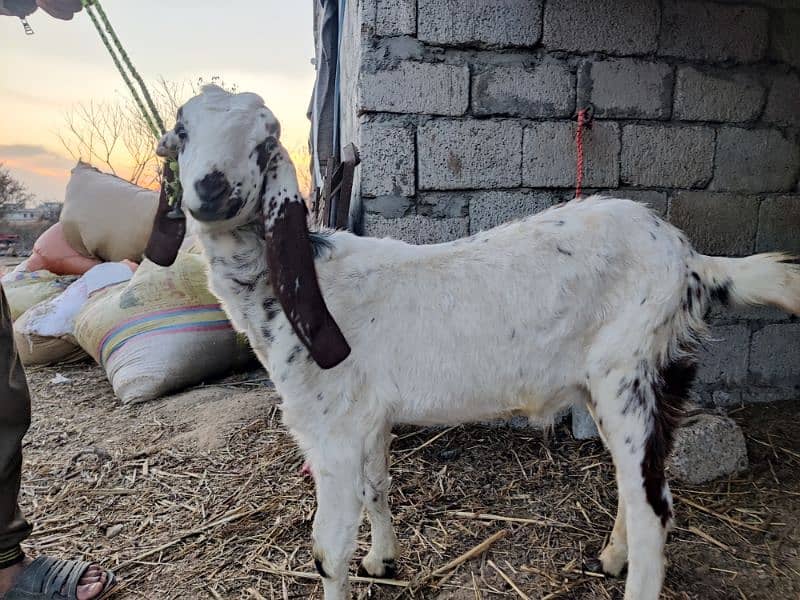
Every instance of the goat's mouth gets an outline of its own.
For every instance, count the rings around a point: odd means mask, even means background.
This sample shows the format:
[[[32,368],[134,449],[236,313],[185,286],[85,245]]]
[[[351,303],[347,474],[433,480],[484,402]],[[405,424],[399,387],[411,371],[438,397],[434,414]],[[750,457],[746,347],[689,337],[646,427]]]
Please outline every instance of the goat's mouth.
[[[202,222],[215,222],[228,220],[236,216],[240,211],[244,204],[244,199],[240,196],[236,195],[232,195],[223,201],[207,202],[202,202],[199,207],[187,207],[189,212],[195,220]]]

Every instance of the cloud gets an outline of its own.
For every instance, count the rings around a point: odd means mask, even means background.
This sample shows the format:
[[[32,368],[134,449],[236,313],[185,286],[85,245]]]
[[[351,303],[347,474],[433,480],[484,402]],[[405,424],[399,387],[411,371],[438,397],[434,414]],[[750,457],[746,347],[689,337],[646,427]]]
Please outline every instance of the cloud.
[[[56,154],[41,145],[21,144],[7,144],[5,145],[0,145],[0,155],[8,155],[20,157],[29,157],[45,155],[54,155]]]

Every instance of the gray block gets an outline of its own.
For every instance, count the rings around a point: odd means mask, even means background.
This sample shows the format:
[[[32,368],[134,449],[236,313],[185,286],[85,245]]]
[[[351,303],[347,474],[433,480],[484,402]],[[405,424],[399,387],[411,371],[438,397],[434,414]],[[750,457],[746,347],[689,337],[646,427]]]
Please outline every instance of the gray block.
[[[676,431],[673,451],[667,461],[667,469],[670,476],[690,484],[699,484],[747,470],[749,466],[745,438],[739,426],[730,418],[708,414],[701,414],[690,418]]]
[[[575,123],[570,121],[532,123],[525,128],[523,144],[522,185],[536,187],[571,187],[575,185],[576,173]],[[590,129],[585,130],[584,141],[584,187],[617,187],[619,180],[619,125],[613,122],[595,121]]]
[[[788,126],[800,126],[800,77],[795,74],[785,74],[774,78],[771,87],[763,117],[763,121]],[[797,35],[800,36],[800,29]]]
[[[572,433],[574,438],[580,440],[599,438],[599,433],[597,427],[587,408],[581,404],[577,404],[572,407]]]
[[[492,191],[475,193],[471,195],[469,204],[470,230],[471,234],[492,228],[503,223],[540,212],[562,201],[562,197],[558,194],[550,192],[518,191]]]
[[[457,121],[440,119],[430,121],[418,128],[418,183],[421,190],[433,190],[518,187],[521,182],[521,163],[522,125],[516,121]]]
[[[757,252],[778,251],[785,252],[795,256],[800,256],[800,194],[766,198],[761,202],[756,248]]]
[[[628,125],[623,128],[621,162],[621,178],[623,183],[635,186],[643,186],[687,188],[704,187],[712,177],[715,135],[713,130],[707,127],[695,126],[666,126]]]
[[[698,366],[697,381],[702,384],[711,384],[740,385],[746,381],[748,374],[748,360],[750,340],[750,330],[748,325],[736,324],[738,325],[718,326],[711,329],[711,340],[702,344],[698,353]]]
[[[734,127],[723,127],[717,132],[716,147],[715,173],[709,189],[717,190],[763,192],[778,192],[791,191],[797,179],[797,174],[800,167],[800,150],[797,143],[787,138],[782,132],[772,129],[751,130]]]
[[[529,68],[521,65],[494,66],[473,76],[472,93],[472,110],[476,115],[510,115],[528,117],[570,117],[575,111],[575,77],[566,64],[559,62],[545,62]]]
[[[763,106],[765,91],[764,87],[752,76],[734,71],[702,71],[690,66],[678,68],[675,90],[674,118],[679,120],[698,121],[742,122],[752,120],[757,118]]]
[[[541,11],[542,0],[418,0],[418,39],[428,43],[447,45],[512,46],[532,46],[539,41],[541,33]]]
[[[671,222],[686,233],[696,249],[703,254],[731,256],[745,256],[753,252],[758,216],[758,197],[723,193],[682,191],[674,195],[671,200],[668,215]]]
[[[777,386],[800,386],[800,323],[770,324],[753,334],[751,345],[750,368],[751,376],[756,383],[767,384]]]
[[[580,71],[578,106],[585,106],[586,102],[591,102],[595,107],[597,116],[603,118],[637,118],[668,119],[672,109],[673,67],[667,64],[632,59],[586,61]]]
[[[362,71],[359,88],[358,109],[362,111],[374,111],[400,113],[419,113],[439,115],[461,115],[467,111],[469,99],[469,68],[464,65],[460,66],[441,63],[428,63],[409,61],[403,61],[393,68],[383,68]]]
[[[453,192],[429,192],[421,194],[417,198],[417,214],[438,218],[466,217],[469,216],[469,208],[471,199],[474,194],[469,192],[457,191]]]
[[[359,149],[362,162],[360,167],[361,179],[361,193],[366,196],[396,195],[411,196],[415,195],[415,145],[413,129],[376,122],[366,122],[361,125],[359,133],[360,139]]]
[[[366,214],[364,218],[364,228],[365,236],[372,237],[390,237],[414,244],[430,244],[451,241],[467,235],[468,231],[468,218],[437,219],[416,215],[394,219],[387,219],[378,215]]]
[[[666,0],[661,25],[659,53],[663,55],[712,62],[722,62],[729,61],[745,63],[755,62],[763,58],[767,52],[769,15],[768,11],[761,7],[737,5],[725,5],[683,0]]]
[[[410,197],[395,195],[385,195],[374,197],[362,197],[364,212],[373,214],[377,214],[389,219],[394,218],[398,218],[410,214],[413,205],[413,201]]]
[[[786,63],[800,69],[800,34],[800,10],[787,10],[776,14],[772,20],[770,57]],[[792,8],[798,8],[796,3]]]
[[[548,50],[564,50],[574,52],[600,52],[619,55],[649,54],[656,49],[660,12],[657,0],[597,0],[577,2],[573,0],[548,0],[545,7],[543,43]]]
[[[416,31],[417,20],[416,15],[416,0],[377,0],[375,33],[379,36],[415,35]]]

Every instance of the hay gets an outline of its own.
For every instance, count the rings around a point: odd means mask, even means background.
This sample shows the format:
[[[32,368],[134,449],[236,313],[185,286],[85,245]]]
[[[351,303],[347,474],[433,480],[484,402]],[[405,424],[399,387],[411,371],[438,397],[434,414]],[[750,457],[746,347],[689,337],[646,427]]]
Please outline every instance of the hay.
[[[178,599],[201,598],[321,598],[321,588],[310,554],[310,533],[315,504],[311,482],[299,474],[302,458],[281,426],[277,399],[262,372],[229,380],[181,397],[133,407],[118,406],[100,368],[83,365],[33,371],[30,376],[35,393],[34,426],[26,439],[23,506],[37,526],[28,546],[35,552],[97,559],[116,569],[124,584],[114,598]],[[394,446],[392,505],[402,550],[397,581],[354,578],[354,597],[386,600],[400,597],[451,600],[537,598],[621,599],[624,582],[584,571],[585,560],[595,556],[612,529],[616,492],[608,456],[598,442],[574,442],[562,426],[548,441],[535,431],[467,425],[440,430],[401,428]],[[752,467],[750,474],[703,486],[674,486],[678,522],[668,544],[669,566],[664,599],[791,598],[800,593],[800,485],[800,406],[746,408],[734,416],[746,424]],[[208,447],[192,437],[215,423],[215,409],[224,428],[217,447]],[[356,558],[367,552],[368,529],[362,526]],[[56,371],[70,379],[69,384],[50,384]]]

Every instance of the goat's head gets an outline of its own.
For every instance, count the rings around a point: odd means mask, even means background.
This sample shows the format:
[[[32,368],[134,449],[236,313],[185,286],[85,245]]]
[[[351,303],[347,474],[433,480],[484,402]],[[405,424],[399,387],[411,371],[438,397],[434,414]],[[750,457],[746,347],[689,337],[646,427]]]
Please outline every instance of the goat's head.
[[[279,143],[280,127],[277,120],[258,95],[250,93],[232,94],[216,86],[205,86],[201,94],[191,99],[179,109],[175,128],[163,136],[157,148],[159,156],[177,157],[183,193],[183,205],[197,221],[199,232],[230,230],[261,218],[264,222],[267,259],[272,286],[294,330],[319,365],[324,368],[336,366],[349,355],[350,348],[329,312],[319,289],[306,222],[307,209],[298,188],[295,170],[286,151]]]
[[[211,85],[203,88],[202,93],[192,98],[178,110],[175,127],[161,138],[156,151],[159,156],[177,158],[183,190],[183,205],[195,219],[201,229],[230,229],[256,218],[262,196],[268,186],[265,180],[268,166],[274,168],[274,160],[282,149],[279,144],[280,127],[277,120],[258,95],[250,93],[232,94],[217,86]]]

